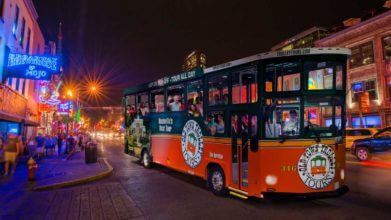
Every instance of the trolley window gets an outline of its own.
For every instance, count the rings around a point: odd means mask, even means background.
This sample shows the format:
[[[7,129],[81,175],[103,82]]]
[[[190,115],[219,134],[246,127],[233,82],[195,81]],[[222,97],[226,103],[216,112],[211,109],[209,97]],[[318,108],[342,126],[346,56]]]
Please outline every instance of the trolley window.
[[[301,86],[300,79],[300,62],[284,62],[282,63],[277,63],[267,64],[265,68],[265,91],[268,92],[273,92],[278,91],[276,92],[289,91],[299,91]]]
[[[224,74],[226,75],[221,75],[213,77],[210,78],[208,82],[209,92],[208,97],[209,95],[209,106],[221,105],[225,105],[228,104],[229,99],[228,84],[228,75]]]
[[[203,115],[203,94],[202,81],[198,80],[188,83],[187,90],[187,96],[188,102],[187,100],[188,115],[194,117],[204,116]]]
[[[257,82],[257,74],[256,67],[251,67],[233,73],[232,97],[232,104],[236,104],[253,103],[257,102],[257,93],[258,89]]]

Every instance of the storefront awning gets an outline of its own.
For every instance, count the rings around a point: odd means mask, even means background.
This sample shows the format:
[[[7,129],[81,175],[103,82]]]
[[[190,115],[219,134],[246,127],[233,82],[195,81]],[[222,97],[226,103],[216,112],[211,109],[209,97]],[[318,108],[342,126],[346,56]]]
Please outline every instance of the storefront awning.
[[[24,123],[25,126],[31,126],[36,127],[40,126],[40,123],[38,122],[27,120],[23,120],[22,123]]]
[[[0,111],[0,120],[8,121],[13,122],[21,123],[23,119],[22,117],[14,115],[4,112]]]

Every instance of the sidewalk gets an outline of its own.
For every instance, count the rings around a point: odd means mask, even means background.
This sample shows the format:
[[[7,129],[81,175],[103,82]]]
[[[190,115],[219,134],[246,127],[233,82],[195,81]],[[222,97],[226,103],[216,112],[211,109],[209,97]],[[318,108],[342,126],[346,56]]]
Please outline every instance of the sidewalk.
[[[66,160],[61,157],[55,156],[44,159],[38,162],[38,168],[36,171],[36,182],[27,182],[27,166],[26,161],[19,162],[16,170],[14,176],[0,176],[0,205],[2,208],[0,211],[0,219],[5,210],[17,207],[24,202],[30,190],[40,190],[57,188],[69,186],[96,180],[112,174],[112,168],[104,158],[98,158],[98,163],[86,164],[84,161],[84,151],[74,152],[74,154]]]
[[[47,159],[40,162],[37,170],[36,179],[35,183],[32,185],[31,189],[36,190],[52,189],[75,185],[82,183],[93,181],[104,177],[110,175],[112,171],[112,167],[107,162],[104,158],[98,158],[97,163],[86,164],[84,160],[85,155],[84,151],[74,152],[67,160],[55,159]]]

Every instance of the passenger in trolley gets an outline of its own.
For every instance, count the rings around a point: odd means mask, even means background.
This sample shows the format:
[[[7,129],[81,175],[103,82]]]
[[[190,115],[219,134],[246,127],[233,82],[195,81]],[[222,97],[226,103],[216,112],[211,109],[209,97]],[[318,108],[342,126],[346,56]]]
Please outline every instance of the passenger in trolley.
[[[296,110],[293,109],[289,111],[289,116],[286,120],[283,125],[283,134],[286,135],[291,136],[298,135],[299,129],[298,115],[296,111]]]

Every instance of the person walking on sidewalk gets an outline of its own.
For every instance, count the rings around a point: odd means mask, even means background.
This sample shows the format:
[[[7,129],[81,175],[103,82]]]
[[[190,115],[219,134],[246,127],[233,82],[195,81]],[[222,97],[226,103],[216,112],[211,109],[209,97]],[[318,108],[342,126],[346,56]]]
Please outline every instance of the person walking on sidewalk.
[[[37,151],[36,144],[32,137],[31,136],[28,140],[27,144],[28,146],[27,145],[28,150],[29,158],[31,157],[36,158],[37,156]]]
[[[61,151],[63,139],[64,138],[62,134],[58,134],[57,143],[58,147],[57,145],[58,149],[58,155],[61,155]]]
[[[8,175],[9,171],[9,166],[11,165],[12,167],[11,174],[14,174],[16,166],[17,158],[17,157],[21,151],[22,143],[21,139],[18,136],[18,135],[12,132],[11,131],[8,135],[8,138],[5,144],[5,153],[4,157],[5,161],[5,175]]]
[[[53,155],[55,152],[55,148],[57,144],[57,137],[54,135],[52,135],[51,138],[51,150]]]
[[[48,155],[48,151],[52,151],[52,140],[50,136],[48,135],[50,134],[46,134],[44,142],[45,144],[45,153],[47,157]]]
[[[35,142],[36,140],[36,144],[38,155],[38,159],[41,159],[43,156],[44,150],[43,152],[44,147],[44,144],[45,140],[41,133],[39,133],[37,137],[36,135]]]

